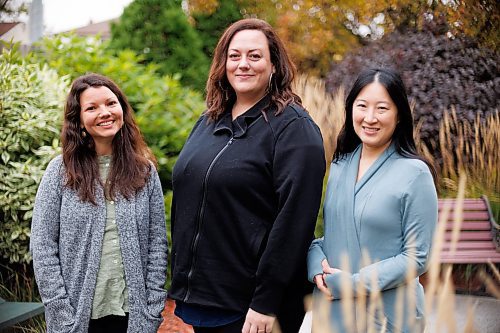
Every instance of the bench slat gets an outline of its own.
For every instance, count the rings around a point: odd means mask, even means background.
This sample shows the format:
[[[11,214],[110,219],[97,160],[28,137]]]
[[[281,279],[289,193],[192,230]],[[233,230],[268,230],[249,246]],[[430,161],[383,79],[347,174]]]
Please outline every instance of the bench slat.
[[[486,206],[485,202],[481,199],[467,199],[463,202],[462,207],[466,210],[485,210]],[[453,210],[457,205],[457,201],[454,199],[439,199],[438,204],[439,209],[442,209],[444,206],[449,205]]]
[[[492,250],[496,251],[495,247],[493,243],[494,242],[484,241],[480,242],[480,241],[476,242],[472,241],[469,241],[465,242],[457,242],[456,247],[457,251],[462,250],[469,250],[467,249],[474,250],[474,249],[481,250]],[[445,252],[451,247],[451,243],[444,243],[442,247],[442,251]]]
[[[491,238],[491,233],[488,231],[461,231],[459,235],[459,242],[464,241],[491,241],[492,237]],[[452,232],[448,232],[446,233],[445,234],[445,239],[446,241],[450,241],[452,236]]]
[[[489,222],[489,215],[487,211],[464,211],[462,215],[462,221],[485,221]],[[454,221],[456,217],[455,218],[455,213],[450,213],[448,216],[448,221]]]
[[[469,252],[455,252],[454,254],[446,253],[447,252],[441,253],[441,262],[444,263],[486,263],[489,259],[493,262],[500,262],[500,253],[496,252],[488,251],[471,251]]]
[[[33,317],[40,314],[44,313],[44,307],[42,303],[28,302],[4,302],[0,304],[0,329],[6,328],[15,325],[15,324]]]
[[[482,231],[487,230],[487,231],[491,230],[491,224],[487,221],[477,221],[475,222],[462,222],[461,225],[461,230],[473,230]],[[450,233],[453,229],[455,224],[454,222],[447,222],[446,227],[446,231]]]

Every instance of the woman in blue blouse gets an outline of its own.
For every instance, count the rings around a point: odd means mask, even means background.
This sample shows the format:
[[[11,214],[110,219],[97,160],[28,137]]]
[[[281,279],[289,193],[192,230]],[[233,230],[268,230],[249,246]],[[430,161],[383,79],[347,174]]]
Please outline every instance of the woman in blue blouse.
[[[433,178],[435,173],[432,167],[417,153],[413,136],[413,120],[403,82],[396,72],[386,69],[368,69],[360,74],[346,99],[346,119],[338,139],[331,167],[324,207],[325,234],[323,238],[314,240],[310,247],[308,257],[308,269],[309,279],[316,284],[315,300],[324,295],[331,301],[330,320],[335,329],[340,332],[352,332],[352,328],[345,320],[351,313],[354,325],[359,324],[353,331],[366,331],[366,327],[359,327],[363,317],[379,331],[383,328],[388,332],[398,331],[407,332],[421,331],[424,326],[424,291],[417,278],[425,271],[437,218],[437,196]],[[353,308],[349,315],[342,312],[342,299],[350,295],[357,296],[364,290],[369,297],[376,290],[380,291],[381,300],[375,311],[369,311],[373,297],[367,298],[365,311]],[[342,257],[348,258],[348,267],[342,267]],[[370,263],[362,259],[364,252],[369,255]]]

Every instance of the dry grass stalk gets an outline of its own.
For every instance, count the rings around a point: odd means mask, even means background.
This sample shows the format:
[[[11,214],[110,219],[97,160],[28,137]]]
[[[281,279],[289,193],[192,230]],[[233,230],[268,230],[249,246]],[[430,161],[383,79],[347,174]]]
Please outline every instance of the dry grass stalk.
[[[406,294],[407,304],[405,305],[399,302],[398,307],[407,307],[407,313],[408,323],[409,327],[415,327],[415,319],[416,297],[416,278],[417,274],[416,259],[416,240],[413,235],[408,241],[410,243],[406,246],[410,249],[412,249],[408,254],[407,261],[408,263],[406,275],[407,296]],[[403,300],[400,301],[403,302]]]
[[[360,273],[360,278],[358,282],[357,290],[356,309],[356,323],[358,332],[366,332],[367,328],[367,317],[366,313],[367,301],[367,293],[363,280],[364,282],[367,277]],[[363,268],[369,265],[371,261],[368,251],[364,248],[362,251],[362,257],[361,264]]]
[[[469,304],[468,303],[466,322],[464,328],[464,333],[480,333],[475,329],[474,324],[474,315],[477,303],[473,305]]]
[[[320,129],[323,137],[325,152],[325,157],[328,164],[331,162],[336,143],[336,139],[344,121],[344,93],[342,89],[334,96],[326,92],[325,86],[324,82],[320,79],[303,74],[298,76],[294,83],[294,90],[301,98],[304,106],[307,110]]]
[[[370,295],[369,297],[370,301],[368,307],[368,320],[367,324],[368,328],[367,333],[373,333],[377,332],[376,322],[385,322],[385,318],[381,318],[381,315],[384,313],[383,308],[383,304],[381,299],[381,295],[380,291],[378,287],[378,276],[374,273],[370,278]]]
[[[499,170],[500,160],[500,154],[498,154],[498,144],[500,140],[500,117],[497,111],[481,119],[478,113],[473,123],[458,118],[453,108],[449,111],[445,111],[441,122],[438,140],[430,142],[430,147],[437,149],[438,159],[431,155],[428,148],[418,137],[421,124],[417,125],[417,145],[422,154],[432,162],[440,171],[440,187],[450,194],[456,193],[458,186],[456,185],[461,173],[466,174],[469,180],[466,196],[471,196],[483,194],[488,194],[490,201],[499,203],[500,174]]]
[[[500,282],[500,280],[495,281],[489,276],[487,274],[484,270],[480,270],[479,275],[480,279],[485,283],[486,288],[492,295],[498,299],[500,299],[500,288],[497,286]]]
[[[437,321],[437,332],[445,332],[441,328],[446,325],[448,328],[447,332],[456,332],[455,317],[454,313],[455,303],[454,290],[453,283],[451,278],[452,266],[450,265],[446,265],[444,276],[444,280],[442,285],[439,291],[437,300],[438,302],[436,306],[437,316],[436,323]]]
[[[312,332],[317,333],[337,333],[336,329],[331,325],[330,311],[331,303],[326,297],[317,297],[317,299],[313,301],[312,331]]]
[[[429,280],[427,285],[425,297],[425,307],[426,311],[430,311],[434,305],[434,296],[440,285],[440,273],[441,269],[439,256],[442,250],[445,236],[446,225],[451,209],[451,203],[447,202],[442,209],[439,218],[439,222],[433,240],[433,244],[429,260],[429,266],[427,274]]]
[[[395,332],[399,332],[401,331],[404,318],[404,306],[399,306],[402,305],[404,301],[404,289],[402,288],[398,288],[397,290],[396,299],[396,303],[398,306],[396,306],[396,311],[394,327],[395,327]]]
[[[354,299],[353,300],[354,295],[352,286],[350,276],[344,273],[341,277],[341,284],[342,292],[341,305],[344,316],[344,325],[347,332],[356,332],[355,314]],[[345,272],[351,272],[348,255],[345,252],[341,257],[341,270]]]
[[[494,275],[494,276],[499,283],[500,281],[500,273],[496,266],[490,261],[492,260],[488,260],[488,264],[490,268],[491,268]]]
[[[450,250],[451,255],[455,252],[458,241],[460,236],[460,232],[463,219],[463,204],[465,196],[465,190],[466,178],[467,178],[465,174],[461,172],[461,175],[459,183],[459,189],[457,199],[454,210],[454,222],[452,232]],[[446,223],[446,220],[440,222]]]

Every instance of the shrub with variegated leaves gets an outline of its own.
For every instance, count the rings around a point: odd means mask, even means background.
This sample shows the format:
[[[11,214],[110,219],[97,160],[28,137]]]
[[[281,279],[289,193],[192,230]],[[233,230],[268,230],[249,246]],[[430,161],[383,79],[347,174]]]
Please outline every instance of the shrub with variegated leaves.
[[[68,89],[68,79],[61,77],[53,70],[43,65],[26,63],[17,50],[17,46],[7,45],[0,57],[0,246],[0,258],[11,263],[26,263],[31,261],[28,247],[30,232],[30,224],[36,191],[42,175],[48,163],[59,151],[59,137],[63,102]]]

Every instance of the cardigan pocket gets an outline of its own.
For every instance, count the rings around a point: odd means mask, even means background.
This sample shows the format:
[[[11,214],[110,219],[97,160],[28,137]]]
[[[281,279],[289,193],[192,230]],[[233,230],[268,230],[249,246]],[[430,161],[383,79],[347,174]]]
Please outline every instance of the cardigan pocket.
[[[56,333],[70,332],[75,323],[74,319],[75,315],[75,310],[70,304],[68,299],[58,299],[50,302],[45,305],[45,317],[47,328],[47,333],[51,333],[52,332]]]
[[[147,303],[146,309],[148,314],[153,318],[157,319],[162,318],[161,313],[164,309],[166,298],[167,293],[163,290],[155,290],[147,289],[146,291],[147,299],[146,303]]]

